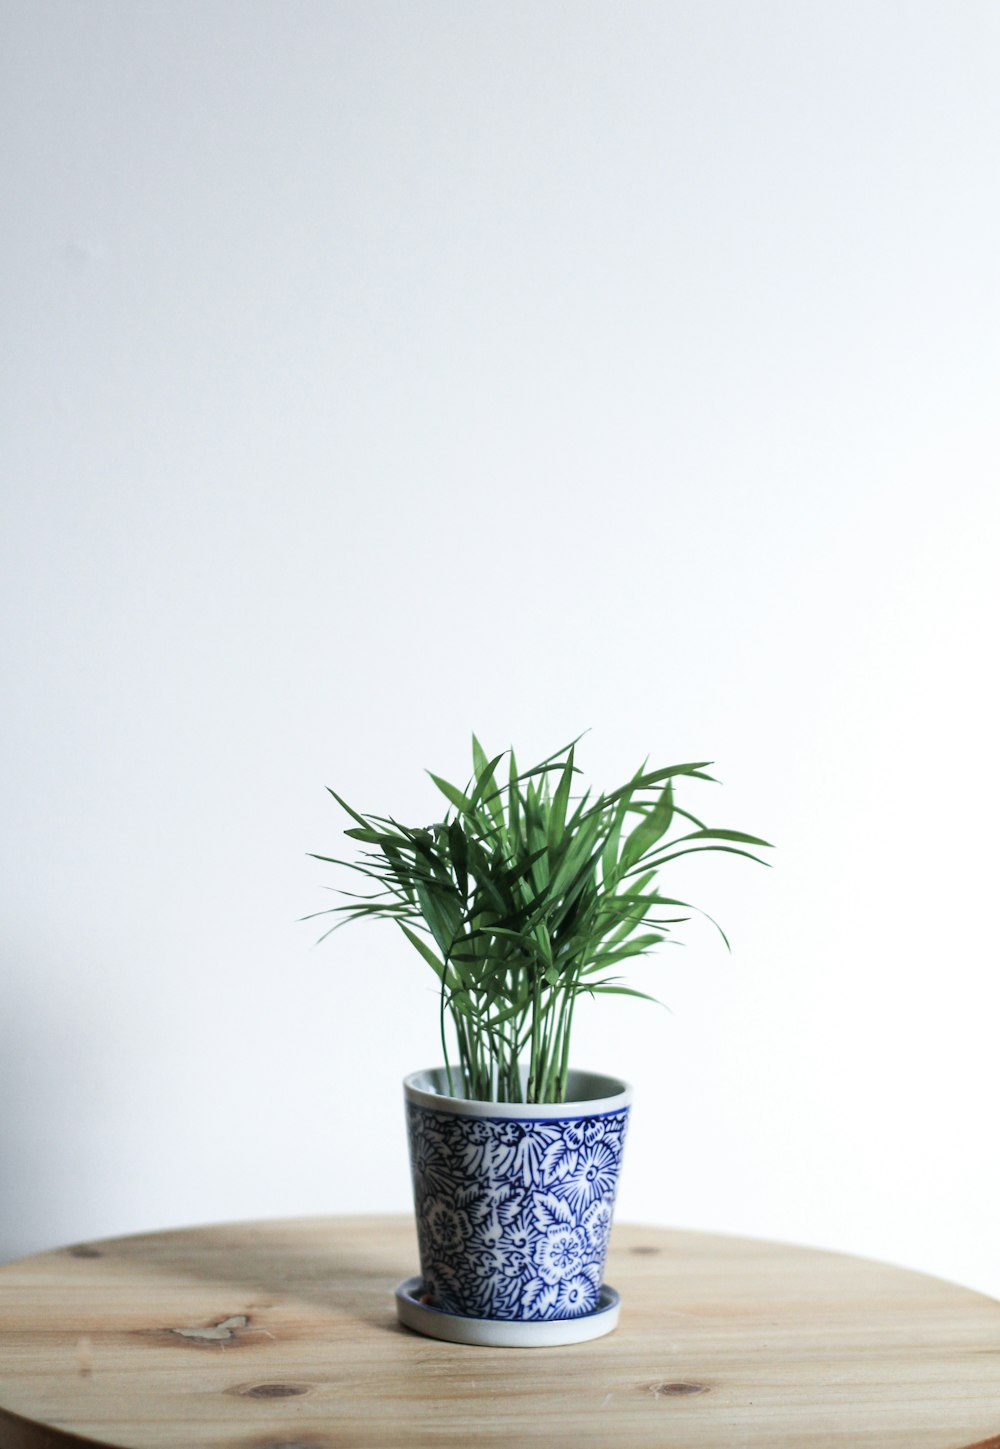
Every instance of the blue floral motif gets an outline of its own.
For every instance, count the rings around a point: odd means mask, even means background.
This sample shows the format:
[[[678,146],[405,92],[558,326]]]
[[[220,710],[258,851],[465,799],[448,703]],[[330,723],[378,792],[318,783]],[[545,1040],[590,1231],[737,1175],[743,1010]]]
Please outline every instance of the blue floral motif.
[[[406,1103],[418,1234],[424,1290],[441,1309],[467,1316],[518,1320],[570,1318],[597,1307],[627,1124],[628,1109],[590,1117],[555,1119],[525,1119],[464,1116]]]

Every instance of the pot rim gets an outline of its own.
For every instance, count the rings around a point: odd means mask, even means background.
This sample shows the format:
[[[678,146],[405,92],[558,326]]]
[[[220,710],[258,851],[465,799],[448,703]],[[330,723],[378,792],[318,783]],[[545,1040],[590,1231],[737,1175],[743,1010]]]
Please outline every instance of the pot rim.
[[[623,1110],[632,1103],[632,1086],[619,1077],[578,1069],[570,1069],[567,1079],[568,1091],[583,1094],[561,1103],[487,1102],[453,1096],[441,1088],[446,1081],[446,1067],[439,1066],[412,1072],[403,1079],[404,1094],[407,1101],[421,1107],[454,1115],[525,1120],[560,1120],[597,1116]]]

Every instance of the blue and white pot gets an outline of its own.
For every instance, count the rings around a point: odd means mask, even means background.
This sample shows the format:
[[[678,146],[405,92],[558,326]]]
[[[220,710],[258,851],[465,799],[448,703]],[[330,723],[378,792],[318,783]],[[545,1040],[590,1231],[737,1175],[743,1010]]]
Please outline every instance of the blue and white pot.
[[[495,1323],[537,1325],[597,1315],[603,1310],[602,1281],[631,1099],[630,1086],[615,1078],[571,1070],[564,1104],[489,1103],[448,1096],[446,1070],[437,1068],[408,1075],[404,1084],[421,1272],[420,1302],[442,1313]],[[567,1341],[554,1333],[546,1341]]]

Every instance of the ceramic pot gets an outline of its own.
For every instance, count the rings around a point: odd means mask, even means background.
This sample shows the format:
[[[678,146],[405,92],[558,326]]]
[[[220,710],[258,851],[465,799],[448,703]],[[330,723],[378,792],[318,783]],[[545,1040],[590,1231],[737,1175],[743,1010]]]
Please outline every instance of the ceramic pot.
[[[431,1309],[469,1319],[526,1324],[575,1319],[601,1313],[603,1270],[619,1176],[631,1097],[631,1088],[619,1079],[571,1070],[564,1104],[489,1103],[448,1096],[446,1070],[437,1068],[408,1075],[404,1087],[421,1270],[419,1301]]]

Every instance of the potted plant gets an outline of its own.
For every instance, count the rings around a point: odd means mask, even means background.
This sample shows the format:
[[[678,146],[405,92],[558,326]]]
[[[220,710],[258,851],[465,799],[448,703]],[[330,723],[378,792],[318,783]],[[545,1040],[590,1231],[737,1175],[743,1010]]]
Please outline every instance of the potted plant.
[[[402,1321],[436,1337],[495,1344],[566,1343],[607,1333],[617,1321],[617,1295],[602,1282],[631,1098],[630,1087],[620,1080],[570,1067],[574,1009],[580,997],[619,994],[654,999],[621,982],[614,968],[657,947],[694,907],[660,892],[660,869],[685,854],[718,849],[760,860],[744,847],[767,847],[767,842],[738,831],[709,827],[675,802],[676,782],[712,780],[703,762],[640,770],[610,794],[576,793],[575,741],[528,770],[519,771],[513,750],[490,758],[473,735],[473,775],[463,790],[431,774],[450,807],[441,821],[413,829],[390,817],[361,814],[329,790],[353,821],[344,834],[365,847],[359,859],[316,858],[357,871],[374,887],[331,909],[341,923],[371,916],[393,919],[438,978],[442,1065],[412,1074],[404,1082],[421,1274],[396,1290]]]

